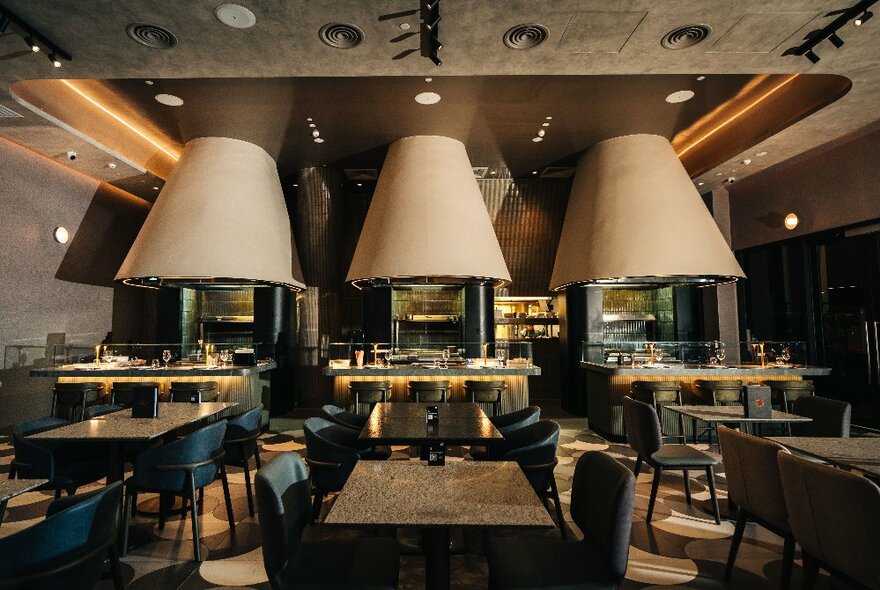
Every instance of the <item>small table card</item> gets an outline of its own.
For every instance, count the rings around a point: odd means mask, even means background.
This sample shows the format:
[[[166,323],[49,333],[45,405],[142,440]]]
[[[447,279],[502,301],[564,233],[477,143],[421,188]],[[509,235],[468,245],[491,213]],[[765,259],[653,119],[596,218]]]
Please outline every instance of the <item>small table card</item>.
[[[426,407],[426,423],[430,425],[439,423],[439,409],[437,405],[432,405]]]
[[[746,418],[770,418],[772,414],[771,399],[771,392],[769,386],[753,385],[748,385],[744,387],[744,414]]]
[[[428,446],[428,466],[441,466],[445,465],[445,442],[440,441],[438,442],[430,443]]]
[[[158,400],[159,394],[158,387],[154,386],[137,386],[132,389],[132,418],[154,418],[158,417]]]

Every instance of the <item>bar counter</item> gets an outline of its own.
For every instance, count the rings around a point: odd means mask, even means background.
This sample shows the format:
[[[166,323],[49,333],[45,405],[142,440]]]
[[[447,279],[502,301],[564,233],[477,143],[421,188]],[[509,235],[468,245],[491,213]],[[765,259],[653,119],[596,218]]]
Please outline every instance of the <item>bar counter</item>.
[[[471,401],[465,397],[464,380],[504,380],[507,384],[507,389],[502,398],[501,412],[506,413],[529,406],[528,377],[541,375],[541,370],[538,366],[490,367],[469,368],[461,366],[452,366],[448,368],[419,365],[402,365],[387,367],[368,366],[361,368],[323,368],[323,375],[334,379],[334,404],[348,409],[353,402],[350,396],[348,387],[350,381],[390,381],[392,386],[390,401],[400,402],[408,401],[407,384],[409,380],[446,380],[450,381],[449,401]]]
[[[244,411],[262,402],[262,389],[264,385],[268,386],[268,376],[261,375],[277,367],[275,361],[251,366],[232,366],[213,368],[202,366],[173,366],[154,369],[147,367],[121,367],[91,368],[81,365],[34,369],[30,371],[30,377],[47,378],[55,378],[57,382],[104,382],[106,392],[110,392],[113,382],[158,382],[163,395],[167,394],[171,382],[217,381],[219,393],[218,402],[237,402]]]
[[[581,366],[586,371],[588,420],[590,429],[607,438],[619,440],[624,438],[622,402],[624,396],[628,395],[633,381],[671,381],[680,383],[683,405],[698,403],[694,394],[693,382],[698,379],[717,380],[741,380],[744,385],[755,384],[772,379],[800,380],[805,377],[828,376],[832,369],[821,367],[766,365],[733,365],[719,366],[673,363],[658,363],[654,366],[605,364],[582,361]],[[661,418],[665,431],[677,433],[674,417],[667,416],[668,412],[662,412]],[[690,425],[686,424],[686,434],[690,434]]]

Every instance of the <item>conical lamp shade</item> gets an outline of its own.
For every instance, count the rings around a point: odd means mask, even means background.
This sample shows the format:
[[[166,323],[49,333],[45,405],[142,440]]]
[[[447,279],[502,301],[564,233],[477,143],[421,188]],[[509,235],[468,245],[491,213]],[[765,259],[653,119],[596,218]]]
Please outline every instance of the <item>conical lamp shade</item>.
[[[431,136],[414,136],[400,139],[389,147],[347,278],[356,284],[374,281],[406,282],[412,280],[438,282],[469,280],[485,281],[498,285],[510,282],[510,275],[464,146],[461,142],[447,137]]]
[[[578,164],[561,236],[550,287],[555,291],[576,284],[641,285],[687,284],[708,285],[730,282],[744,277],[744,273],[668,140],[656,135],[630,135],[604,141],[587,150]]]
[[[271,285],[299,289],[305,288],[276,165],[270,155],[257,145],[231,138],[205,137],[188,142],[116,276],[116,280],[131,285],[152,287],[162,285],[204,287],[223,287]]]

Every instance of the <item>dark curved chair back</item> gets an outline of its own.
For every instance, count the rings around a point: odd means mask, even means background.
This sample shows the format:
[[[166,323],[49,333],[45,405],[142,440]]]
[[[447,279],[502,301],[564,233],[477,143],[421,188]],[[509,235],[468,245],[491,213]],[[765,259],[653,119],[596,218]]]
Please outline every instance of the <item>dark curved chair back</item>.
[[[53,479],[55,464],[55,459],[52,449],[52,445],[39,443],[26,439],[27,436],[69,424],[69,422],[60,418],[48,417],[22,422],[13,426],[12,436],[14,451],[14,457],[11,463],[11,469],[19,478],[30,479]]]
[[[647,461],[650,461],[651,456],[663,447],[661,428],[658,416],[653,406],[633,399],[626,395],[623,399],[623,409],[627,438],[630,445],[637,453]]]
[[[506,382],[502,380],[489,381],[471,380],[464,380],[464,387],[468,400],[478,403],[497,403],[501,398],[503,392],[506,387]]]
[[[598,451],[583,453],[577,462],[573,479],[571,495],[571,513],[574,521],[584,534],[584,543],[604,557],[611,575],[618,581],[623,581],[627,565],[635,487],[635,477],[629,469],[614,459]]]
[[[633,381],[631,385],[631,397],[639,401],[653,404],[656,402],[678,402],[680,398],[681,385],[676,381]]]
[[[331,422],[322,418],[313,417],[306,420],[303,425],[306,442],[306,450],[308,459],[310,463],[310,474],[315,486],[325,491],[332,491],[341,489],[358,460],[358,432],[352,429]]]
[[[530,483],[537,493],[545,492],[549,484],[549,478],[553,476],[553,469],[556,464],[556,455],[560,432],[559,424],[551,420],[541,420],[533,424],[524,427],[508,435],[505,439],[506,451],[502,458],[509,461],[515,461],[519,464]]]
[[[812,422],[797,424],[792,424],[792,435],[797,436],[849,438],[850,434],[851,416],[852,410],[850,404],[844,401],[810,395],[805,395],[796,399],[793,403],[792,411],[795,414],[812,418]]]
[[[96,585],[103,569],[104,561],[117,538],[119,509],[123,483],[116,482],[103,488],[87,493],[55,500],[49,507],[44,521],[0,539],[0,587],[7,589],[35,590],[65,588],[86,589]]]
[[[540,418],[541,409],[537,406],[530,406],[523,409],[489,418],[490,422],[496,427],[503,436],[506,436],[521,428],[537,422]]]
[[[155,387],[157,391],[161,391],[160,383],[156,382],[125,381],[123,382],[113,382],[110,397],[110,403],[124,407],[130,407],[132,403],[132,395],[135,387]]]
[[[794,537],[806,553],[832,568],[869,588],[877,588],[880,580],[880,544],[876,535],[880,527],[880,488],[865,477],[840,469],[806,460],[786,453],[779,453],[778,460],[789,519]]]
[[[392,386],[390,381],[349,381],[349,391],[353,400],[357,397],[357,403],[367,403],[372,404],[384,401],[386,399],[390,399]]]
[[[257,441],[261,428],[263,405],[261,404],[234,418],[228,419],[225,433],[224,442],[233,441],[242,441],[246,439],[252,439],[238,444],[223,445],[226,452],[225,460],[227,464],[240,466],[245,461],[256,454]]]
[[[89,420],[96,417],[123,409],[122,406],[111,404],[101,404],[98,405],[87,407],[83,415],[83,420]]]
[[[255,478],[256,497],[261,534],[263,559],[266,572],[273,586],[277,588],[276,578],[299,543],[302,531],[311,520],[309,475],[304,460],[295,452],[280,453],[258,471]]]
[[[446,403],[448,399],[449,387],[449,380],[444,380],[426,381],[410,380],[407,385],[410,401],[434,403]]]
[[[767,439],[749,435],[720,425],[718,429],[718,435],[730,499],[749,512],[784,531],[789,531],[788,518],[779,470],[777,456],[780,452],[789,453],[783,446]]]
[[[159,468],[171,465],[189,465],[210,460],[222,451],[227,422],[223,420],[197,430],[182,438],[162,446],[147,449],[138,454],[134,463],[134,483],[139,489],[158,491],[179,492],[188,490],[186,470],[164,471]],[[196,468],[193,472],[196,489],[202,488],[214,481],[219,469],[217,463],[210,463]]]
[[[192,394],[199,394],[199,402],[210,402],[217,401],[219,394],[217,381],[201,381],[199,382],[171,382],[170,387],[170,401],[175,402],[190,402]]]
[[[337,424],[358,430],[361,430],[368,420],[368,416],[356,414],[334,405],[330,404],[323,406],[321,410],[321,417]]]

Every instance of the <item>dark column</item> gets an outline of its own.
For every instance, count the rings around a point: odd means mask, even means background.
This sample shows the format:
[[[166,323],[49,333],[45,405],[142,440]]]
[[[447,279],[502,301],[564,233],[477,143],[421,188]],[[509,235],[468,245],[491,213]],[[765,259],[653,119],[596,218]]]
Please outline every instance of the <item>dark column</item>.
[[[481,343],[494,343],[494,288],[490,285],[466,285],[464,289],[464,308],[465,306],[463,338],[466,343],[465,356],[469,358],[474,358],[483,356]],[[490,354],[494,352],[490,346]]]
[[[267,409],[271,416],[284,415],[296,406],[295,392],[293,385],[293,368],[296,320],[295,305],[295,295],[287,289],[280,287],[267,287],[254,289],[254,329],[253,336],[254,342],[263,343],[264,347],[260,350],[256,351],[259,357],[271,355],[279,366],[270,373],[271,397]],[[267,396],[263,396],[265,406]]]
[[[591,287],[575,286],[566,289],[565,296],[560,298],[560,337],[562,376],[562,390],[561,401],[563,409],[577,415],[587,415],[587,393],[585,372],[580,365],[582,358],[582,343],[587,342],[597,342],[602,340],[602,291],[600,287]]]
[[[369,343],[390,343],[392,339],[392,317],[392,288],[388,286],[367,286],[362,289],[363,313],[363,326],[364,342]]]

